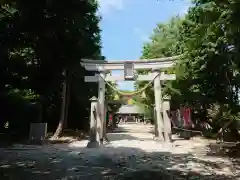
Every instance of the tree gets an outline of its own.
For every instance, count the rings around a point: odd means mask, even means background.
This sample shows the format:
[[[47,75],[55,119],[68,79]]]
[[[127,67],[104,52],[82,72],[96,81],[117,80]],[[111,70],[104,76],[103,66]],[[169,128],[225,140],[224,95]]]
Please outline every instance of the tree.
[[[233,1],[229,4],[218,1],[196,1],[196,6],[192,8],[186,18],[183,29],[182,34],[184,34],[185,38],[184,48],[186,49],[187,53],[185,57],[185,66],[188,67],[187,75],[189,80],[191,76],[192,83],[190,87],[191,91],[198,95],[198,103],[205,112],[210,107],[218,105],[220,106],[219,116],[224,117],[222,121],[215,121],[215,127],[223,126],[226,120],[228,121],[229,117],[235,116],[236,119],[239,107],[238,96],[238,84],[239,74],[238,76],[239,69],[237,57],[239,56],[234,48],[239,46],[237,41],[234,40],[238,35],[237,29],[239,28],[239,24],[235,19],[235,15],[238,14],[239,8],[239,4],[237,1]],[[232,115],[227,118],[222,114],[227,112],[231,112]]]
[[[238,120],[239,102],[239,50],[238,52],[239,43],[238,39],[239,35],[239,23],[235,18],[239,13],[239,1],[232,1],[229,3],[215,0],[207,1],[196,0],[192,8],[189,10],[187,15],[183,18],[176,17],[169,22],[157,26],[152,37],[150,43],[144,45],[143,50],[143,58],[152,58],[182,54],[182,58],[177,61],[177,65],[170,71],[174,71],[177,76],[177,80],[165,84],[164,92],[170,94],[174,104],[187,104],[192,107],[199,115],[203,115],[200,119],[205,120],[213,115],[208,112],[211,108],[219,106],[218,116],[212,118],[217,119],[221,118],[221,121],[213,121],[212,124],[218,130],[228,120],[233,118]],[[146,104],[150,105],[154,102],[152,96],[153,94],[150,88],[146,93],[148,98]],[[137,86],[141,87],[141,83]]]
[[[17,1],[8,1],[3,5],[1,5],[0,18],[0,35],[1,39],[0,48],[0,60],[1,76],[5,80],[0,83],[0,91],[5,113],[2,115],[4,119],[10,121],[10,127],[18,127],[17,124],[26,124],[37,120],[49,123],[49,129],[54,131],[60,114],[62,94],[66,95],[63,91],[64,87],[69,86],[69,115],[64,115],[64,121],[68,116],[68,125],[81,128],[88,125],[88,120],[90,103],[88,102],[89,98],[97,93],[97,85],[88,83],[83,86],[84,81],[83,77],[90,74],[84,68],[80,66],[80,59],[85,58],[98,59],[102,58],[100,51],[101,46],[100,39],[99,18],[96,14],[98,6],[97,2],[93,0],[89,1],[80,1],[76,0],[66,1],[58,1],[56,0],[50,1]],[[36,107],[36,112],[30,116],[29,105]],[[19,107],[26,108],[24,115],[22,110],[18,111]],[[59,136],[62,130],[60,128],[55,135]],[[67,72],[67,77],[65,77],[63,72]],[[38,119],[40,113],[42,118]],[[62,108],[65,112],[67,108]],[[69,79],[68,85],[66,80]],[[28,121],[26,117],[29,117]]]
[[[153,34],[150,38],[150,42],[144,44],[141,59],[146,59],[157,58],[174,56],[180,54],[181,54],[181,50],[180,35],[179,28],[181,27],[183,20],[183,18],[177,16],[171,19],[170,22],[164,24],[158,24],[156,28],[153,30]],[[148,112],[153,112],[153,108],[155,103],[154,97],[153,86],[151,85],[150,87],[145,90],[146,96],[146,97],[143,101],[143,102],[148,110]],[[164,93],[169,93],[173,90],[171,82],[165,82],[164,87]],[[140,89],[145,86],[145,82],[141,82],[141,83],[136,84],[137,88]],[[149,71],[139,71],[138,73],[146,74]],[[153,114],[149,113],[149,116],[153,117]],[[175,71],[174,69],[172,70],[167,70],[170,71]]]

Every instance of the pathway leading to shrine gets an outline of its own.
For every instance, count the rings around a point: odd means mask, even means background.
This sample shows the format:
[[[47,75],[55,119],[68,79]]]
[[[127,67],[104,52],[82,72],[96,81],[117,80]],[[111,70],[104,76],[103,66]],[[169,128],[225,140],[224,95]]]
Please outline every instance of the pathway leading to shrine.
[[[115,180],[138,180],[161,179],[166,180],[178,179],[208,179],[236,179],[240,169],[231,159],[227,158],[211,156],[207,156],[209,150],[208,145],[212,142],[198,137],[191,140],[181,140],[174,137],[176,141],[171,144],[157,142],[153,140],[151,132],[153,127],[149,125],[127,123],[129,124],[120,124],[117,132],[108,134],[108,136],[111,142],[97,149],[92,149],[86,148],[87,140],[73,142],[69,144],[61,144],[37,146],[23,145],[16,145],[10,148],[0,148],[0,175],[1,179],[20,179],[51,180],[60,179],[65,180],[69,179],[94,180],[108,179]]]

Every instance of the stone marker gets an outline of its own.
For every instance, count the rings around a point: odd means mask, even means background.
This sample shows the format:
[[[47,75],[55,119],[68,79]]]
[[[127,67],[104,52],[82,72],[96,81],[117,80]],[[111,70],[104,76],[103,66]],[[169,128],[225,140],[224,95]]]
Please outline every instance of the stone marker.
[[[30,124],[30,128],[29,139],[31,144],[42,144],[46,138],[47,134],[47,123],[32,123]]]
[[[100,146],[100,134],[99,129],[97,124],[101,123],[100,122],[99,110],[98,105],[98,99],[96,97],[92,97],[90,100],[91,102],[91,106],[90,123],[90,137],[89,141],[87,145],[88,148],[96,148]]]

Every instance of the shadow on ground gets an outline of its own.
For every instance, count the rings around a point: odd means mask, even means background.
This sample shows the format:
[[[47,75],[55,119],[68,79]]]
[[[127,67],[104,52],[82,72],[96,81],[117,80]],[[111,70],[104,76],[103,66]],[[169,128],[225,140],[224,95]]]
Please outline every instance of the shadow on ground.
[[[117,180],[184,180],[198,179],[219,180],[234,180],[240,178],[237,174],[238,167],[232,167],[228,164],[220,164],[216,161],[210,161],[201,159],[190,153],[174,153],[176,154],[161,150],[155,150],[155,152],[149,152],[145,151],[140,148],[126,147],[113,147],[111,144],[105,145],[97,149],[91,149],[85,148],[88,141],[81,141],[78,146],[70,146],[70,144],[50,144],[34,146],[30,145],[18,145],[6,148],[0,148],[0,180],[53,180],[57,179],[62,180]],[[111,133],[112,144],[114,144],[129,140],[130,143],[134,143],[149,140],[149,138],[140,137],[125,133],[126,134]],[[232,174],[224,175],[218,175],[214,172],[220,172],[227,168],[231,168]],[[163,147],[160,141],[158,145]]]
[[[129,130],[128,129],[124,129],[124,128],[118,128],[118,129],[115,129],[111,131],[111,133],[125,133],[125,132],[129,132]],[[146,131],[146,133],[151,133],[154,134],[154,130],[150,129]],[[137,131],[135,133],[138,133]],[[134,132],[133,132],[134,133]]]
[[[225,157],[229,157],[240,158],[240,143],[233,143],[235,142],[231,143],[223,142],[221,143],[212,143],[207,147],[209,147],[211,151],[207,154],[211,156]]]
[[[119,176],[119,180],[131,180],[135,179],[144,180],[151,180],[149,179],[158,180],[181,180],[188,180],[192,179],[196,180],[201,179],[207,180],[216,179],[224,180],[224,179],[228,180],[232,179],[221,175],[214,175],[216,176],[208,175],[201,175],[197,173],[193,172],[183,173],[179,171],[174,170],[168,171],[164,170],[165,172],[166,173],[162,173],[162,170],[140,170],[142,171],[137,171],[133,173],[129,173],[124,176],[120,177]]]
[[[237,177],[231,176],[217,175],[213,173],[209,175],[209,169],[217,170],[221,171],[221,167],[217,163],[200,160],[196,158],[191,154],[172,154],[168,152],[155,152],[149,153],[137,148],[131,148],[121,147],[117,148],[109,147],[102,147],[98,149],[88,149],[83,147],[71,148],[65,146],[67,145],[58,145],[46,146],[27,146],[15,148],[0,149],[0,180],[43,180],[52,180],[59,179],[66,180],[70,179],[93,180],[109,179],[114,180],[154,180],[203,179],[230,180],[237,179]],[[200,165],[198,167],[191,167],[192,163]]]

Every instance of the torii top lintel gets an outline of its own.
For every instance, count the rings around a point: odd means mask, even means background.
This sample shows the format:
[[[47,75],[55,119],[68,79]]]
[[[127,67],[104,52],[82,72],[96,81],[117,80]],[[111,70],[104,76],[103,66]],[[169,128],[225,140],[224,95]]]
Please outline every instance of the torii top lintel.
[[[175,56],[171,57],[168,57],[153,59],[132,60],[118,61],[112,61],[98,60],[94,60],[82,59],[81,64],[83,66],[87,69],[85,70],[94,71],[100,71],[119,70],[123,70],[124,68],[124,63],[133,63],[134,69],[156,69],[167,68],[171,67],[175,64],[175,60],[179,58],[181,56]]]

